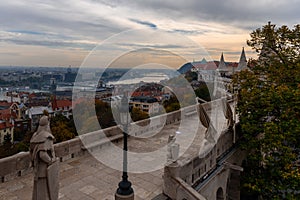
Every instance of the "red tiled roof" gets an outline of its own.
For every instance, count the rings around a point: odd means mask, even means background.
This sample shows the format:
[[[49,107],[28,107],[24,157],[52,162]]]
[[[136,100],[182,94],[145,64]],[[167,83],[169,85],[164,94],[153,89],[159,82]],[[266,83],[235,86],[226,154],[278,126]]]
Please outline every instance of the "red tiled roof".
[[[35,93],[31,93],[30,95],[29,93],[29,98],[37,97],[36,96],[36,94]]]
[[[13,104],[12,103],[5,101],[0,101],[0,106],[5,106],[9,107]]]
[[[204,70],[216,70],[217,68],[217,63],[213,61],[209,61],[211,62],[203,63],[199,63],[195,62],[197,63],[192,63],[192,65],[196,68],[198,68]]]
[[[227,66],[230,67],[238,67],[238,63],[236,62],[230,62],[232,63],[228,63]]]
[[[53,110],[59,108],[70,107],[71,109],[72,105],[72,101],[68,100],[54,100],[54,103],[53,101],[52,106]]]
[[[3,129],[14,127],[13,126],[11,123],[7,122],[3,122],[1,123],[0,124],[0,130],[4,130]]]
[[[131,95],[132,97],[143,96],[151,96],[152,94],[152,92],[148,91],[134,91]]]
[[[2,109],[4,110],[0,110],[0,119],[3,120],[9,120],[11,117],[10,109]]]

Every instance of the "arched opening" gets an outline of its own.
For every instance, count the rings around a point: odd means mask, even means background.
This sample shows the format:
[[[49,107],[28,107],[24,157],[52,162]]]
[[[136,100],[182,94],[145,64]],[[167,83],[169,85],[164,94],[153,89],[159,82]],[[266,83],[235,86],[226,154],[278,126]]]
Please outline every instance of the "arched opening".
[[[224,197],[223,190],[220,186],[217,191],[216,200],[224,200]]]

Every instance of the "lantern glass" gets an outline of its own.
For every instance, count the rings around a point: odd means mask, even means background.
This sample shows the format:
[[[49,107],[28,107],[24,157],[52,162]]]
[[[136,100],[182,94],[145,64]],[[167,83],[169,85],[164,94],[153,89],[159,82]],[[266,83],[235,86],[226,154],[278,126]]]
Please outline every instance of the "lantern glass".
[[[126,96],[124,95],[122,98],[120,107],[119,111],[121,124],[123,125],[127,125],[128,123],[128,113],[129,115],[128,106],[128,100]]]

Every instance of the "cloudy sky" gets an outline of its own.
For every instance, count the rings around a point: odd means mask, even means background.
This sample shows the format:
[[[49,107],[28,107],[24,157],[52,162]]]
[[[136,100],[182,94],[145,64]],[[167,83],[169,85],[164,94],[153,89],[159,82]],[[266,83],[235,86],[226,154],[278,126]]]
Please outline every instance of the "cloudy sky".
[[[25,0],[1,1],[0,8],[0,65],[9,66],[80,66],[88,54],[96,47],[102,43],[127,31],[139,29],[154,31],[164,31],[169,34],[179,35],[178,40],[182,37],[186,37],[205,49],[212,59],[219,60],[222,51],[226,61],[238,61],[242,47],[244,46],[248,57],[255,57],[254,53],[247,47],[246,42],[251,31],[266,24],[269,20],[278,25],[286,24],[291,27],[300,22],[300,0],[248,0],[247,2],[238,0],[182,0],[154,0],[150,1],[142,0]],[[126,45],[131,47],[135,44],[135,49],[149,47],[149,41],[145,42],[141,40],[144,36],[140,34],[136,43],[133,38],[126,43],[126,38],[121,37],[123,41],[115,42],[113,47],[117,49],[120,43],[120,49],[126,49]],[[170,46],[172,52],[175,47],[178,54],[184,54],[186,50],[180,50],[173,36],[171,40],[158,41],[159,50],[164,50]],[[188,54],[188,59],[201,60],[203,56],[196,52]],[[116,49],[107,48],[107,53]]]

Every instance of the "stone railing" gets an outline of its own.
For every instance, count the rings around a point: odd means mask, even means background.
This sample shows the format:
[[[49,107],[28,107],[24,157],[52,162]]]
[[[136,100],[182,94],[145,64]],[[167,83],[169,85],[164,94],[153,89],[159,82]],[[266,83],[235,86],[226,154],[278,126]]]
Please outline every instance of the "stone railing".
[[[56,155],[60,160],[62,162],[71,158],[77,157],[85,154],[91,151],[102,148],[106,146],[111,144],[111,142],[116,143],[122,140],[123,136],[121,129],[117,126],[115,126],[85,134],[70,140],[55,144],[54,144]],[[5,182],[15,178],[16,177],[25,175],[32,172],[31,162],[29,152],[21,152],[12,156],[0,159],[0,174],[1,182]],[[185,117],[184,113],[193,112],[196,114],[196,106],[191,106],[189,107],[183,108],[180,110],[153,117],[150,119],[148,119],[132,123],[136,125],[134,131],[130,134],[135,136],[144,134],[148,132],[164,126],[166,125],[175,123],[181,120],[182,117]]]
[[[195,190],[183,180],[181,178],[177,177],[172,177],[172,181],[177,185],[177,187],[172,189],[174,192],[172,196],[173,198],[171,199],[185,200],[183,199],[190,200],[206,200],[206,198],[204,197],[199,193]],[[168,187],[167,185],[166,187]]]
[[[233,145],[233,134],[231,130],[224,130],[221,134],[215,146],[211,150],[205,157],[201,158],[197,156],[193,158],[181,160],[180,159],[175,163],[170,164],[172,165],[165,166],[164,173],[164,187],[163,192],[172,199],[178,199],[177,188],[183,185],[177,181],[181,180],[192,188],[193,185],[198,182],[217,166],[218,157],[219,158],[229,150]],[[192,199],[197,199],[196,197]]]
[[[83,155],[94,150],[103,148],[107,145],[120,142],[123,137],[122,131],[118,126],[114,126],[101,130],[88,133],[67,141],[62,142],[54,145],[55,149],[56,155],[60,160],[62,162],[69,159]],[[178,122],[183,118],[187,118],[198,113],[196,105],[192,105],[181,109],[181,110],[176,111],[153,117],[150,119],[145,119],[131,124],[136,125],[129,135],[137,136],[145,134],[150,131],[155,130],[161,127]],[[16,177],[25,175],[32,172],[32,170],[29,152],[22,152],[6,158],[0,159],[0,174],[1,182],[6,182]],[[182,179],[191,184],[207,170],[202,170],[199,176],[196,175],[200,169],[197,167],[191,170],[189,174],[182,173]],[[210,111],[211,102],[202,104],[205,109]],[[188,165],[182,166],[184,171],[189,168]],[[209,159],[205,157],[206,165]],[[200,162],[195,159],[192,163]],[[221,149],[225,147],[217,147]],[[214,153],[208,156],[215,155]],[[216,152],[216,149],[212,150]]]

